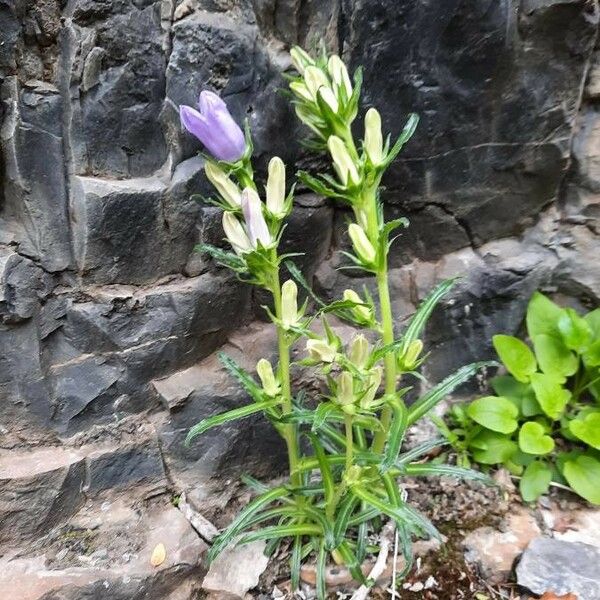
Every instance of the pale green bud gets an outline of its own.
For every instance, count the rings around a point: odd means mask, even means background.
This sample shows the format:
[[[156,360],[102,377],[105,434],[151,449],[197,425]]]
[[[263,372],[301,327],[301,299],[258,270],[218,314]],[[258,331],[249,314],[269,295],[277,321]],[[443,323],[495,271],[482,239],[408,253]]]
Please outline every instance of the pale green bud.
[[[369,409],[374,400],[380,386],[383,374],[383,370],[380,366],[376,366],[370,371],[369,380],[366,390],[360,401],[361,407],[367,409]]]
[[[224,171],[215,164],[208,161],[205,166],[205,172],[209,180],[217,190],[224,200],[233,208],[239,208],[241,204],[241,195],[240,191],[234,182],[228,177]]]
[[[319,339],[309,339],[306,343],[306,349],[309,354],[310,358],[321,362],[330,363],[334,361],[337,354],[337,348],[327,343],[327,341]]]
[[[346,289],[343,294],[343,299],[349,301],[356,303],[358,305],[351,309],[355,316],[360,319],[366,321],[371,321],[372,317],[372,312],[369,307],[364,305],[364,302],[361,298],[355,291],[350,289]]]
[[[269,396],[273,397],[279,395],[280,387],[274,375],[272,367],[269,361],[263,358],[259,360],[256,366],[256,370],[258,374],[262,384],[264,392]]]
[[[345,371],[340,374],[337,380],[336,402],[343,406],[353,404],[355,399],[354,390],[354,381],[351,373]]]
[[[258,241],[265,247],[270,245],[273,241],[263,214],[263,204],[255,190],[247,186],[243,191],[241,195],[241,204],[247,229],[248,236],[254,248],[258,247]]]
[[[357,223],[351,223],[348,230],[354,248],[359,258],[363,260],[366,263],[374,263],[376,259],[376,252],[373,246],[369,240],[363,228],[361,228]]]
[[[370,350],[370,345],[364,334],[359,334],[352,340],[348,356],[351,362],[359,369],[364,367],[369,356]]]
[[[339,104],[337,99],[335,95],[331,89],[323,86],[318,90],[318,94],[322,99],[331,109],[335,113],[337,113],[339,108]]]
[[[297,286],[293,280],[286,280],[282,286],[281,294],[282,300],[281,320],[283,328],[287,330],[291,327],[296,325],[298,321],[297,296]]]
[[[365,129],[364,146],[370,161],[375,165],[380,165],[383,161],[383,141],[380,115],[376,109],[370,108],[367,112],[365,118]]]
[[[347,148],[342,139],[336,136],[330,136],[327,143],[331,155],[334,162],[334,167],[342,184],[347,185],[349,181],[355,185],[361,181],[356,166],[349,153]]]
[[[237,254],[247,253],[252,251],[253,247],[244,228],[235,215],[230,212],[223,212],[222,223],[225,234],[230,243]]]
[[[348,99],[353,94],[352,86],[346,65],[344,63],[338,55],[332,55],[328,61],[328,70],[331,77],[336,86],[341,89],[344,89]]]
[[[305,84],[301,82],[297,81],[290,83],[289,87],[295,95],[304,100],[311,102],[314,100],[311,94]]]
[[[423,342],[419,339],[412,341],[399,360],[400,367],[406,371],[410,371],[415,368],[416,364],[421,353],[423,349]]]
[[[277,217],[282,218],[285,214],[285,166],[282,160],[278,157],[273,157],[270,161],[268,167],[268,176],[266,190],[266,205],[271,214]]]
[[[314,60],[303,49],[298,46],[294,46],[290,52],[291,59],[294,66],[299,73],[303,74],[307,66],[314,65]]]
[[[309,66],[305,68],[304,79],[306,86],[311,94],[312,98],[316,100],[318,91],[322,86],[329,87],[329,82],[326,76],[321,69],[315,66]]]
[[[347,469],[344,473],[344,481],[346,485],[351,486],[357,484],[360,480],[362,476],[362,468],[358,465],[354,465]]]

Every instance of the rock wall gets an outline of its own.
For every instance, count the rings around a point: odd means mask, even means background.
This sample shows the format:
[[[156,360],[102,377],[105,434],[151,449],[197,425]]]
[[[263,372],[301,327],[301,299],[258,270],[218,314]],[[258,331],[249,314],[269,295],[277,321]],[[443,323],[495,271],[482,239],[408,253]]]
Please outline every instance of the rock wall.
[[[404,318],[437,281],[452,274],[464,276],[452,298],[436,313],[426,336],[433,355],[426,375],[435,382],[459,364],[489,356],[491,334],[518,330],[529,295],[539,287],[575,302],[596,306],[600,300],[600,56],[597,52],[598,0],[215,0],[0,0],[0,318],[0,545],[37,558],[49,532],[64,531],[110,501],[138,507],[138,527],[143,533],[152,501],[161,507],[156,519],[175,519],[169,498],[184,491],[201,511],[226,503],[233,487],[225,483],[242,470],[274,474],[281,463],[281,445],[260,418],[211,432],[188,450],[181,445],[187,429],[201,418],[243,402],[241,393],[219,368],[214,352],[221,347],[251,367],[259,356],[273,353],[273,341],[252,291],[192,250],[198,242],[221,243],[219,211],[189,199],[208,190],[196,141],[181,131],[176,110],[180,103],[192,104],[204,86],[222,92],[237,119],[250,119],[259,167],[276,153],[291,165],[316,164],[299,149],[300,128],[280,90],[292,42],[311,47],[323,39],[355,66],[365,66],[364,106],[377,105],[387,128],[396,135],[410,110],[422,115],[418,131],[385,180],[387,213],[408,216],[412,225],[392,250],[392,288],[397,315]],[[332,298],[350,283],[338,267],[339,250],[347,246],[344,212],[300,189],[285,244],[306,254],[300,262],[319,293]],[[166,574],[147,573],[135,563],[127,572],[128,584],[115,583],[113,598],[129,598],[143,588],[152,597],[163,598],[182,583],[173,573],[188,573],[196,562],[182,557]],[[64,590],[73,590],[68,553],[50,567],[63,569]],[[15,598],[38,598],[59,584],[28,588]],[[99,576],[81,583],[94,599]],[[113,509],[112,526],[127,514]],[[24,581],[18,574],[3,588]],[[353,277],[352,285],[373,283]]]

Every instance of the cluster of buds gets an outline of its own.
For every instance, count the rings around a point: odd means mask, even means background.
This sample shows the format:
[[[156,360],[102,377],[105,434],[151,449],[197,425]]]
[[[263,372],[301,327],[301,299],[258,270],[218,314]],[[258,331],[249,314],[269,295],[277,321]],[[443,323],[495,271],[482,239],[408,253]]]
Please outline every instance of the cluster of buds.
[[[381,383],[383,371],[380,365],[370,365],[371,353],[371,346],[364,335],[359,334],[351,341],[345,355],[340,357],[340,363],[344,369],[332,383],[333,392],[332,401],[348,414],[367,413],[371,412],[381,403],[376,397]]]

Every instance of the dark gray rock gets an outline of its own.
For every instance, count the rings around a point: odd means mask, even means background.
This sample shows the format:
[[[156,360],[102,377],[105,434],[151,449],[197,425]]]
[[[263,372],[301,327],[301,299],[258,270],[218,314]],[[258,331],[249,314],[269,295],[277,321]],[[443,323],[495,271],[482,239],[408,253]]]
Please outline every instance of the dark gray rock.
[[[538,538],[533,540],[523,554],[516,570],[518,584],[538,595],[550,590],[559,596],[569,593],[575,594],[579,600],[600,600],[600,575],[597,568],[600,563],[600,551],[597,547],[586,544],[569,542],[548,538]]]

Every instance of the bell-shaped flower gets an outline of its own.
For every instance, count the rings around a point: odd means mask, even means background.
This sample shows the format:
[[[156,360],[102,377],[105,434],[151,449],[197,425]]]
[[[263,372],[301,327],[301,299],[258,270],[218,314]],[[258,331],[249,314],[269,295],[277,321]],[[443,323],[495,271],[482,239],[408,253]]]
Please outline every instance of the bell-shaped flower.
[[[205,90],[200,95],[198,103],[199,111],[189,106],[180,105],[180,120],[186,130],[198,138],[212,155],[219,160],[234,162],[242,158],[246,149],[246,143],[243,132],[232,117],[225,103],[217,94]]]
[[[355,400],[354,385],[354,380],[352,375],[349,371],[344,371],[339,376],[336,382],[337,386],[335,399],[336,403],[342,406],[347,406],[353,404]]]
[[[329,87],[330,83],[324,72],[319,68],[315,66],[309,66],[305,68],[304,79],[306,86],[314,100],[316,100],[318,91],[322,86]]]
[[[287,330],[297,325],[299,320],[298,316],[297,295],[297,286],[293,280],[286,280],[282,286],[281,293],[281,324],[284,329]]]
[[[261,358],[256,365],[256,370],[262,384],[264,392],[270,397],[274,397],[278,395],[280,391],[280,386],[275,377],[273,371],[271,364],[267,359]]]
[[[376,366],[371,369],[365,391],[360,400],[361,408],[368,410],[370,409],[381,384],[383,373],[381,366]]]
[[[353,92],[352,86],[346,65],[344,63],[338,55],[332,55],[328,61],[328,71],[334,83],[338,89],[344,89],[347,98],[350,98]]]
[[[367,112],[365,118],[365,124],[364,147],[367,154],[371,162],[376,166],[382,164],[383,160],[383,141],[381,123],[381,118],[379,113],[375,108],[370,108]]]
[[[239,208],[241,205],[241,194],[236,184],[227,176],[225,172],[214,163],[208,161],[205,166],[205,172],[209,180],[217,190],[225,202],[232,208]]]
[[[320,97],[329,107],[334,113],[337,113],[339,109],[339,104],[337,99],[335,95],[331,89],[327,87],[323,86],[318,90],[318,94]]]
[[[376,253],[375,249],[368,238],[363,228],[355,223],[351,223],[348,230],[355,251],[357,255],[364,263],[371,264],[375,262],[376,258]]]
[[[241,254],[250,252],[253,250],[253,246],[244,228],[236,216],[230,212],[223,212],[222,223],[225,234],[230,243],[237,254]]]
[[[356,304],[351,310],[355,317],[361,321],[370,322],[373,316],[372,311],[369,307],[365,305],[362,299],[354,290],[350,289],[346,289],[343,293],[343,299],[352,302]]]
[[[353,338],[350,344],[348,355],[349,360],[359,369],[361,369],[365,366],[370,354],[370,345],[364,334],[359,334]]]
[[[402,355],[398,357],[399,368],[405,372],[412,371],[417,365],[419,357],[423,349],[423,342],[419,339],[417,339],[412,341],[404,351]]]
[[[335,360],[337,353],[337,348],[326,341],[322,339],[309,339],[306,343],[306,349],[311,359],[321,362],[327,363],[331,363]]]
[[[303,74],[307,66],[315,65],[314,61],[308,53],[298,46],[294,46],[290,52],[292,63],[296,69],[300,74]]]
[[[266,190],[266,204],[267,208],[272,215],[279,219],[283,218],[286,214],[285,201],[286,201],[285,186],[285,166],[282,160],[278,157],[273,157],[270,161],[268,167],[268,176]]]
[[[243,190],[241,197],[241,203],[249,239],[253,247],[257,249],[259,241],[263,247],[269,246],[273,242],[263,214],[263,204],[255,190],[248,187]]]
[[[334,167],[340,180],[343,185],[348,185],[349,182],[356,185],[360,182],[360,179],[357,168],[349,153],[347,148],[342,139],[333,135],[329,137],[327,144],[334,163]]]

